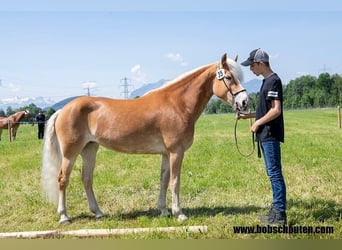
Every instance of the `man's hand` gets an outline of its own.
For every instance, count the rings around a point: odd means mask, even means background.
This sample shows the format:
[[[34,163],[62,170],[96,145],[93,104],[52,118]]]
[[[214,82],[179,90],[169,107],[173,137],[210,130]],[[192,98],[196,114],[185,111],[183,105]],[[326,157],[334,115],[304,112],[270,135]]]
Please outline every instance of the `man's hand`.
[[[237,112],[235,116],[235,117],[237,120],[242,119],[246,119],[245,115],[246,116],[244,113]]]
[[[256,133],[258,130],[260,126],[258,120],[254,122],[251,127],[251,131],[254,133]]]
[[[243,113],[237,112],[236,115],[236,119],[246,119],[255,118],[255,113]]]

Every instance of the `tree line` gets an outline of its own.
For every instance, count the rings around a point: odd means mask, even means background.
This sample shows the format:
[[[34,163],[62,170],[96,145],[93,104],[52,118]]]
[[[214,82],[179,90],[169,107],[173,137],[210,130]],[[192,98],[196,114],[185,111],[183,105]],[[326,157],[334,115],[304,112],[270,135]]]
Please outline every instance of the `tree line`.
[[[284,109],[301,109],[312,108],[335,107],[342,104],[342,77],[337,74],[330,75],[329,73],[322,73],[317,77],[308,75],[299,77],[290,81],[287,85],[283,85],[283,92],[284,104],[283,102]],[[213,98],[208,104],[205,110],[205,114],[213,114],[234,112],[231,106],[219,99]],[[255,111],[258,93],[249,93],[249,96],[251,103],[250,109]],[[261,81],[260,86],[261,88]]]
[[[32,103],[30,104],[16,109],[12,109],[11,106],[8,106],[6,110],[6,112],[2,109],[0,109],[0,117],[7,117],[17,112],[25,110],[29,111],[30,115],[31,113],[31,118],[26,121],[32,121],[38,113],[38,112],[44,110]],[[44,111],[46,118],[48,118],[56,111],[52,108],[50,108]]]

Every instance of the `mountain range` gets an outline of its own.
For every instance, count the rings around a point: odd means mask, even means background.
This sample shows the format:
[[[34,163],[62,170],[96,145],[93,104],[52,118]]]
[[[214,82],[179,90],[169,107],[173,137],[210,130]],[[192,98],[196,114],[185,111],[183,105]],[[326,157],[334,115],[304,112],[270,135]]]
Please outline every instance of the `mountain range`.
[[[56,103],[53,99],[47,98],[39,96],[40,97],[35,97],[23,98],[17,97],[5,99],[0,100],[0,110],[5,110],[10,106],[13,110],[22,107],[27,106],[33,103],[38,107],[45,109],[50,108],[57,110],[63,107],[66,103],[79,96],[70,97]],[[132,99],[143,95],[149,91],[160,87],[169,81],[165,79],[162,79],[156,82],[146,84],[141,87],[134,90],[130,92],[129,98]],[[254,79],[244,83],[243,85],[246,89],[248,93],[256,93],[259,91],[261,84],[261,80],[257,79]]]
[[[34,104],[38,107],[42,108],[46,108],[49,107],[55,103],[55,101],[49,98],[47,98],[39,96],[40,97],[17,97],[2,99],[0,99],[0,109],[5,110],[5,112],[8,107],[11,107],[13,110],[16,109],[27,106],[33,103]]]
[[[156,89],[162,86],[167,82],[170,80],[160,79],[162,80],[156,81],[158,82],[146,84],[141,87],[136,89],[131,92],[129,97],[132,99],[133,98],[139,97],[143,95],[151,90]]]

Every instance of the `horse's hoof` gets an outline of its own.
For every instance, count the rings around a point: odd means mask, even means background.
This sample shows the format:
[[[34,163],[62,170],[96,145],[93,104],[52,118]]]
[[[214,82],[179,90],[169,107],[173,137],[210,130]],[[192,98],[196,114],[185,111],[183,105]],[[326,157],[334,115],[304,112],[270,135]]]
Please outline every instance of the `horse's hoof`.
[[[71,224],[71,220],[70,219],[62,220],[62,219],[58,222],[62,225],[66,225]]]
[[[104,215],[106,214],[101,213],[97,213],[99,214],[95,214],[95,219],[100,219],[106,216]]]
[[[178,222],[182,222],[187,220],[189,218],[183,214],[180,214],[177,219]]]
[[[161,210],[160,218],[161,217],[165,218],[166,216],[166,218],[171,216],[171,215],[168,210],[169,209],[165,209]]]
[[[71,221],[69,217],[65,216],[61,216],[60,220],[59,221],[60,224],[66,225],[71,223]]]

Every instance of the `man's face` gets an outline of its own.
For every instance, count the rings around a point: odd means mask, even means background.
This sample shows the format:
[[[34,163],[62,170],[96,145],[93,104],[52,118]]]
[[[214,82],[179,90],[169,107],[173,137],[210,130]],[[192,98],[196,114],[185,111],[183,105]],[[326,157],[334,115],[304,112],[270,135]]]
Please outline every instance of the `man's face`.
[[[250,65],[250,69],[255,75],[259,76],[261,73],[261,63],[259,62],[254,62],[254,63]]]

